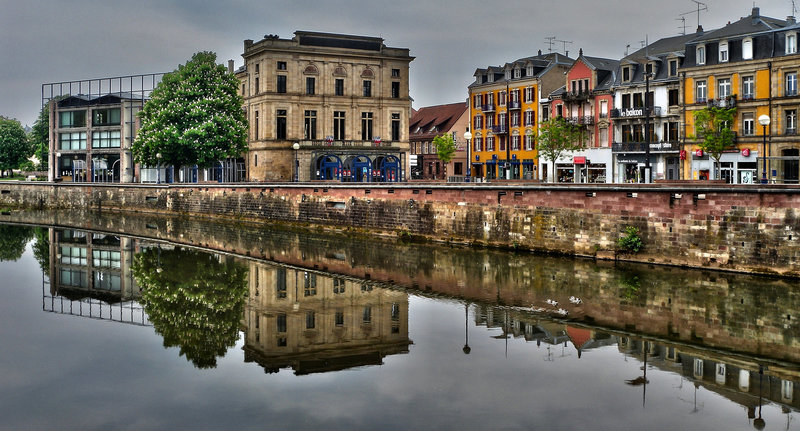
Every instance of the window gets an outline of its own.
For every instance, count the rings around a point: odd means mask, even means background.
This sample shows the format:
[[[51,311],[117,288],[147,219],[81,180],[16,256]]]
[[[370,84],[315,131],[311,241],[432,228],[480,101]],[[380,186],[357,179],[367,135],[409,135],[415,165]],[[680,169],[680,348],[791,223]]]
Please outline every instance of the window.
[[[749,60],[753,58],[753,43],[752,38],[748,37],[743,39],[742,44],[742,58],[745,60]]]
[[[653,64],[651,63],[647,63],[645,66],[645,74],[652,74],[653,72]]]
[[[695,101],[698,103],[705,103],[707,95],[706,90],[707,88],[705,80],[697,80],[696,83]]]
[[[492,136],[490,136],[486,138],[486,151],[494,151],[494,137]]]
[[[73,150],[86,149],[86,142],[87,136],[86,132],[76,132],[72,133],[60,133],[60,150]]]
[[[489,129],[493,127],[494,123],[494,115],[490,115],[492,114],[485,116],[486,121],[486,125],[485,128]]]
[[[392,141],[400,141],[400,113],[392,113],[391,116],[392,120],[391,121],[391,137]],[[454,140],[455,142],[455,137]]]
[[[729,57],[728,44],[727,42],[720,42],[719,47],[719,61],[722,62],[727,62]]]
[[[368,80],[364,80],[363,83],[363,97],[371,97],[371,87],[372,81]]]
[[[345,140],[345,111],[334,111],[333,118],[333,140]]]
[[[315,78],[313,77],[306,77],[306,94],[309,95],[314,95],[315,93]]]
[[[97,267],[106,268],[114,268],[118,269],[121,268],[121,253],[118,251],[94,250],[92,253],[93,257],[93,266]]]
[[[367,306],[363,307],[362,318],[362,323],[367,324],[371,323],[371,310],[372,312],[371,306]]]
[[[795,109],[785,110],[785,133],[788,135],[794,135],[798,132],[796,130],[797,124],[797,115]]]
[[[255,74],[257,75],[259,74],[260,66],[259,64],[255,64]]]
[[[727,97],[731,95],[731,83],[729,77],[724,79],[718,79],[718,98],[723,98]]]
[[[317,290],[316,274],[307,272],[304,272],[304,297],[312,296],[316,296]]]
[[[534,150],[534,138],[532,134],[527,134],[525,137],[525,150],[530,151]]]
[[[278,61],[277,64],[277,70],[287,70],[287,63],[284,61]]]
[[[394,78],[399,78],[400,76],[400,69],[391,69],[391,77]]]
[[[287,332],[287,318],[286,314],[281,313],[276,316],[276,322],[277,332],[283,333]]]
[[[255,77],[254,80],[254,84],[255,94],[257,94],[260,92],[259,77]]]
[[[670,60],[669,63],[669,76],[677,76],[677,74],[678,60]]]
[[[789,72],[791,73],[786,73],[785,78],[785,96],[797,96],[797,72]]]
[[[669,89],[668,92],[668,100],[669,106],[678,106],[679,104],[679,89]]]
[[[276,139],[286,139],[287,123],[286,116],[288,111],[278,109],[276,117]]]
[[[477,110],[480,106],[481,107],[482,102],[481,101],[481,95],[479,94],[475,94],[473,97],[473,105]]]
[[[696,64],[701,65],[705,64],[706,60],[705,51],[705,46],[700,45],[696,49]]]
[[[336,79],[335,80],[335,85],[334,92],[336,96],[343,96],[344,94],[344,79],[338,78]]]
[[[623,110],[628,109],[631,107],[631,95],[629,94],[623,94],[621,97],[621,107]]]
[[[317,139],[317,132],[316,134],[317,126],[317,121],[316,114],[317,114],[315,110],[306,110],[304,116],[304,139],[311,140]]]
[[[511,127],[519,127],[520,119],[520,113],[519,111],[515,111],[511,113]]]
[[[482,116],[480,115],[475,115],[473,121],[473,129],[478,130],[482,128]]]
[[[608,102],[607,100],[603,100],[601,101],[600,102],[600,118],[607,118],[608,116]]]
[[[306,314],[306,329],[315,329],[315,312],[309,310]]]
[[[504,90],[502,91],[500,91],[498,95],[498,105],[501,106],[505,106],[506,104],[506,91]]]
[[[528,87],[526,88],[525,89],[525,102],[528,103],[532,103],[533,101],[533,95],[534,91],[533,87]]]
[[[338,310],[335,314],[335,326],[339,327],[343,327],[344,325],[344,313]]]
[[[517,151],[520,150],[520,140],[521,142],[520,136],[516,135],[514,136],[512,136],[512,145],[511,150]]]
[[[483,139],[483,138],[479,136],[475,138],[474,147],[474,151],[478,152],[482,151]]]
[[[108,109],[95,109],[93,112],[93,126],[98,126],[117,125],[121,124],[120,113],[120,108],[110,108]]]
[[[255,140],[259,140],[259,111],[254,111],[254,120],[253,135]]]
[[[394,98],[399,98],[400,96],[400,82],[394,81],[391,84],[391,97]]]
[[[525,126],[532,126],[534,123],[534,112],[529,110],[525,112]]]
[[[373,138],[373,112],[362,112],[362,141],[371,141]]]
[[[277,79],[276,88],[277,93],[286,93],[286,85],[287,79],[286,75],[277,75]]]
[[[75,247],[61,246],[61,263],[67,265],[80,265],[84,266],[87,265],[87,248]]]
[[[627,67],[623,67],[622,72],[622,81],[625,82],[629,82],[631,79],[631,73],[630,67],[626,66]]]
[[[287,298],[286,270],[285,268],[278,268],[275,279],[276,281],[276,297],[279,299],[283,299]]]
[[[521,76],[521,70],[519,68],[515,68],[513,72],[514,78],[520,78]]]
[[[120,148],[120,130],[115,131],[94,131],[92,134],[92,148]]]
[[[792,32],[786,34],[785,45],[786,50],[785,51],[786,54],[793,54],[797,53],[797,37],[796,33]]]
[[[754,113],[744,113],[742,119],[742,131],[743,135],[747,136],[751,136],[755,134],[755,130]]]
[[[86,110],[81,110],[79,111],[68,111],[60,113],[60,127],[65,128],[82,127],[86,126]]]
[[[742,95],[743,99],[754,99],[754,76],[743,76],[742,79]]]

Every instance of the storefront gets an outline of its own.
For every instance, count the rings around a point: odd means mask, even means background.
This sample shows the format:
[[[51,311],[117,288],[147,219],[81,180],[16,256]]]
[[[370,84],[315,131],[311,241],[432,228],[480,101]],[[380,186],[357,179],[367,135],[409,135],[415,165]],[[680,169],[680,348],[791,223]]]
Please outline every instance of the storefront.
[[[555,165],[555,181],[561,183],[606,183],[611,182],[612,177],[611,173],[612,159],[612,154],[609,148],[590,148],[564,156],[558,159]],[[542,181],[553,181],[552,164],[540,158],[539,167]]]
[[[746,149],[732,151],[723,153],[720,158],[718,175],[715,169],[715,161],[706,153],[702,150],[696,150],[691,153],[691,179],[698,180],[704,180],[723,179],[726,183],[733,184],[753,184],[759,182],[757,174],[758,170],[758,152],[745,148]]]
[[[615,182],[622,183],[645,183],[646,160],[645,143],[634,142],[614,143],[612,148],[614,153],[616,175]],[[650,164],[653,181],[674,180],[680,179],[679,151],[677,143],[669,142],[655,142],[650,144]]]

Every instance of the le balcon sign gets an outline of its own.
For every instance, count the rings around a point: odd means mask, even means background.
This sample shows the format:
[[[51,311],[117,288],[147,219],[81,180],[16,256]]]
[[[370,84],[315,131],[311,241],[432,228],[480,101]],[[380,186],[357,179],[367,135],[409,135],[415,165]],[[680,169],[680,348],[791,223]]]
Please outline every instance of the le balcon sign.
[[[624,109],[620,110],[620,117],[634,117],[643,116],[644,114],[643,108],[626,108],[628,109]]]

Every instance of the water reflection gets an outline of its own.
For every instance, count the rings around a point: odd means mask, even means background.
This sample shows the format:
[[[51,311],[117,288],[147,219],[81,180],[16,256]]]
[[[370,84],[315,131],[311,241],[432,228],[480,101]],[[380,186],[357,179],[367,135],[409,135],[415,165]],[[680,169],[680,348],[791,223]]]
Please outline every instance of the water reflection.
[[[21,257],[27,244],[33,236],[33,228],[26,226],[0,224],[0,261],[15,261]]]
[[[212,368],[239,340],[245,362],[256,364],[269,374],[284,370],[305,375],[384,364],[389,356],[398,360],[414,356],[414,346],[448,316],[434,316],[412,337],[409,332],[412,297],[459,304],[455,350],[464,361],[482,357],[488,344],[512,361],[515,343],[541,349],[540,360],[566,370],[576,361],[586,368],[597,367],[611,351],[614,357],[637,365],[605,384],[611,391],[633,391],[646,407],[662,406],[665,392],[678,399],[687,413],[703,411],[711,393],[742,409],[742,418],[757,428],[764,428],[763,406],[780,406],[788,421],[800,408],[800,398],[793,395],[800,379],[800,337],[795,310],[800,309],[800,292],[793,282],[746,276],[633,265],[597,265],[590,261],[536,257],[528,255],[407,245],[366,248],[356,241],[289,232],[271,232],[168,222],[143,218],[141,222],[123,219],[127,236],[112,230],[92,231],[59,227],[27,232],[28,240],[35,235],[34,254],[45,274],[42,294],[45,311],[154,327],[165,347],[175,347],[196,368]],[[664,374],[677,380],[665,386]]]

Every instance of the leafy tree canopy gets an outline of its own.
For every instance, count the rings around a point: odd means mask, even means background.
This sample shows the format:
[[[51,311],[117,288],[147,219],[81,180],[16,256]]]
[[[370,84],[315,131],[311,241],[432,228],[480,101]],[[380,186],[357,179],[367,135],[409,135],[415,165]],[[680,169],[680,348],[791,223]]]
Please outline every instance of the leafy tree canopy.
[[[48,170],[49,150],[49,105],[44,105],[41,110],[38,117],[33,126],[28,138],[31,148],[32,153],[38,158],[39,162],[38,169],[43,170]]]
[[[735,134],[730,128],[733,124],[737,109],[735,107],[729,108],[710,106],[701,110],[697,111],[693,113],[695,124],[696,138],[699,139],[698,147],[719,163],[719,160],[723,151],[734,147],[735,141]]]
[[[30,226],[0,225],[0,261],[15,261],[23,255],[26,246],[33,236],[33,230]]]
[[[447,176],[447,165],[452,159],[456,150],[456,146],[451,134],[446,133],[441,135],[434,137],[433,142],[436,148],[438,158],[443,162],[445,179]]]
[[[212,52],[200,52],[193,55],[192,59],[173,72],[166,74],[140,112],[141,127],[134,141],[132,149],[136,162],[151,166],[161,164],[179,167],[188,165],[211,166],[218,160],[239,155],[247,150],[246,140],[247,122],[243,109],[243,98],[237,93],[238,81],[223,65],[216,64],[216,54]]]
[[[142,303],[155,330],[162,336],[164,347],[180,347],[180,354],[199,368],[215,368],[217,357],[224,356],[229,348],[234,346],[238,338],[247,290],[247,268],[240,263],[228,260],[221,262],[218,256],[192,250],[160,250],[156,248],[149,248],[135,255],[131,268],[135,280],[142,289]]]
[[[539,129],[539,135],[534,137],[537,141],[537,146],[539,157],[550,161],[554,164],[564,153],[579,150],[584,147],[584,131],[583,127],[569,122],[562,117],[554,117],[540,124]]]
[[[23,163],[24,163],[31,154],[31,149],[25,132],[19,121],[0,117],[0,171],[16,169]]]

